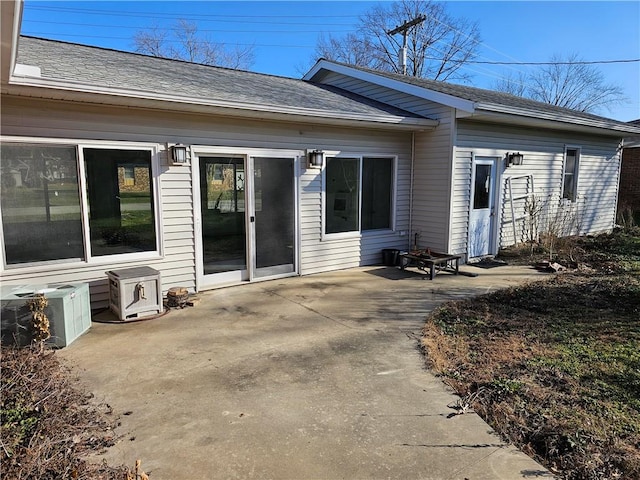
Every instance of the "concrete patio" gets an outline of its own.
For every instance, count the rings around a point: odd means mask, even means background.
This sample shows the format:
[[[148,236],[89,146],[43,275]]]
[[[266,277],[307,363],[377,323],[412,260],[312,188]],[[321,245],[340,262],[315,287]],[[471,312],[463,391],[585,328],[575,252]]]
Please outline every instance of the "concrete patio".
[[[553,478],[539,464],[503,441],[474,413],[447,418],[456,397],[427,369],[417,345],[426,314],[442,302],[517,284],[542,275],[529,268],[505,266],[488,270],[466,266],[462,270],[479,274],[474,278],[441,273],[433,282],[414,272],[385,267],[370,267],[245,285],[202,293],[196,306],[171,311],[160,319],[124,324],[93,323],[89,332],[58,353],[74,368],[85,386],[121,416],[120,441],[103,455],[109,463],[133,466],[137,458],[153,480],[254,478],[259,479],[486,479]]]

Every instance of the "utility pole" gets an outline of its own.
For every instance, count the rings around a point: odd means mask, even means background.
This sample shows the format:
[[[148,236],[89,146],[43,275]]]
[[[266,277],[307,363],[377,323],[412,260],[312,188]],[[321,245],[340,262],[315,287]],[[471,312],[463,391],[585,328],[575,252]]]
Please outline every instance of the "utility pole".
[[[402,25],[396,27],[396,28],[386,32],[389,35],[394,35],[398,33],[403,33],[403,45],[399,57],[400,57],[401,67],[404,75],[408,74],[407,73],[407,33],[410,28],[419,24],[426,20],[426,15],[421,15],[411,20],[406,22]]]

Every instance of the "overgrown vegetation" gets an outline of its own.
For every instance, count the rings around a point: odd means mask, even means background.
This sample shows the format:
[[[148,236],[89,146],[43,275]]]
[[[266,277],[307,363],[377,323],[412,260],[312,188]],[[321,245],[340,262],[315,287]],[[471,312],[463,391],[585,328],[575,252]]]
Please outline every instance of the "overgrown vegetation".
[[[114,443],[115,439],[113,431],[116,422],[108,405],[96,405],[90,402],[91,396],[83,393],[72,384],[68,371],[59,364],[54,351],[45,349],[42,343],[35,343],[29,348],[1,347],[2,371],[0,382],[0,414],[1,418],[0,435],[0,447],[1,469],[3,478],[48,480],[71,479],[103,480],[134,478],[126,467],[113,468],[103,464],[90,464],[84,459],[87,454],[97,452]]]
[[[572,262],[576,270],[541,281],[500,291],[472,299],[445,304],[429,318],[424,331],[423,344],[429,363],[460,396],[462,406],[466,402],[501,434],[565,479],[640,479],[640,231],[634,230],[595,237],[563,239],[557,245],[556,261]],[[524,247],[518,260],[530,262],[548,253],[541,250],[532,255]],[[512,250],[509,262],[516,259]]]
[[[533,264],[540,261],[546,260],[558,262],[569,268],[576,269],[584,273],[627,273],[640,272],[640,225],[624,229],[620,229],[610,234],[605,234],[596,236],[570,237],[547,239],[546,235],[541,236],[540,241],[523,243],[501,250],[497,257],[511,264]]]

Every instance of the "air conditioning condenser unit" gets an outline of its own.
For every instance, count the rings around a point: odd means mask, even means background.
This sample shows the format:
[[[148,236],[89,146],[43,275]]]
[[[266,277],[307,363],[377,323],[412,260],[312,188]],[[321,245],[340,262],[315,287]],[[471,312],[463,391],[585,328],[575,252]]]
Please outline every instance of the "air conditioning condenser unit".
[[[91,317],[89,287],[85,282],[80,284],[18,285],[4,285],[0,288],[1,320],[1,335],[3,344],[17,344],[21,346],[28,345],[33,339],[32,332],[32,314],[27,303],[39,293],[43,294],[49,303],[44,311],[49,321],[49,328],[51,336],[45,343],[58,347],[66,347],[91,327]]]

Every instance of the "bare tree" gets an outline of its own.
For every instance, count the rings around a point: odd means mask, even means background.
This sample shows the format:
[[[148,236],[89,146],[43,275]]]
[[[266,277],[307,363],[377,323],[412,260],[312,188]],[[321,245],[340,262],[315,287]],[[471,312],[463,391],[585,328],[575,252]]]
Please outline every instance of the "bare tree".
[[[539,71],[531,75],[531,95],[533,99],[559,106],[586,112],[590,112],[608,108],[625,100],[624,93],[621,87],[613,84],[607,84],[601,71],[592,65],[583,63],[577,54],[572,54],[565,61],[561,56],[554,55],[551,60],[552,64],[544,67]]]
[[[505,93],[508,93],[516,96],[525,97],[527,96],[527,85],[528,81],[526,75],[519,71],[517,74],[509,74],[496,81],[494,86],[494,90]]]
[[[181,18],[171,30],[163,30],[156,26],[149,29],[137,32],[134,36],[134,45],[137,52],[153,56],[183,60],[196,63],[234,68],[248,69],[253,63],[255,59],[254,46],[244,47],[228,47],[224,44],[215,42],[208,38],[199,34],[197,25]]]
[[[623,89],[617,85],[607,83],[602,72],[593,65],[586,63],[576,53],[568,55],[565,59],[559,55],[554,55],[548,64],[541,67],[528,75],[520,74],[518,78],[507,77],[493,86],[496,90],[514,94],[546,103],[579,111],[593,113],[608,109],[626,101]]]
[[[402,35],[390,36],[387,32],[404,23],[421,15],[427,16],[425,21],[408,30],[407,74],[411,76],[441,80],[468,80],[468,75],[461,71],[465,63],[474,58],[480,38],[478,25],[461,18],[454,18],[447,14],[444,4],[428,0],[402,0],[388,5],[377,5],[360,17],[357,33],[349,34],[343,37],[330,36],[320,38],[316,46],[315,57],[391,72],[402,73],[398,59],[398,55],[403,42]]]

